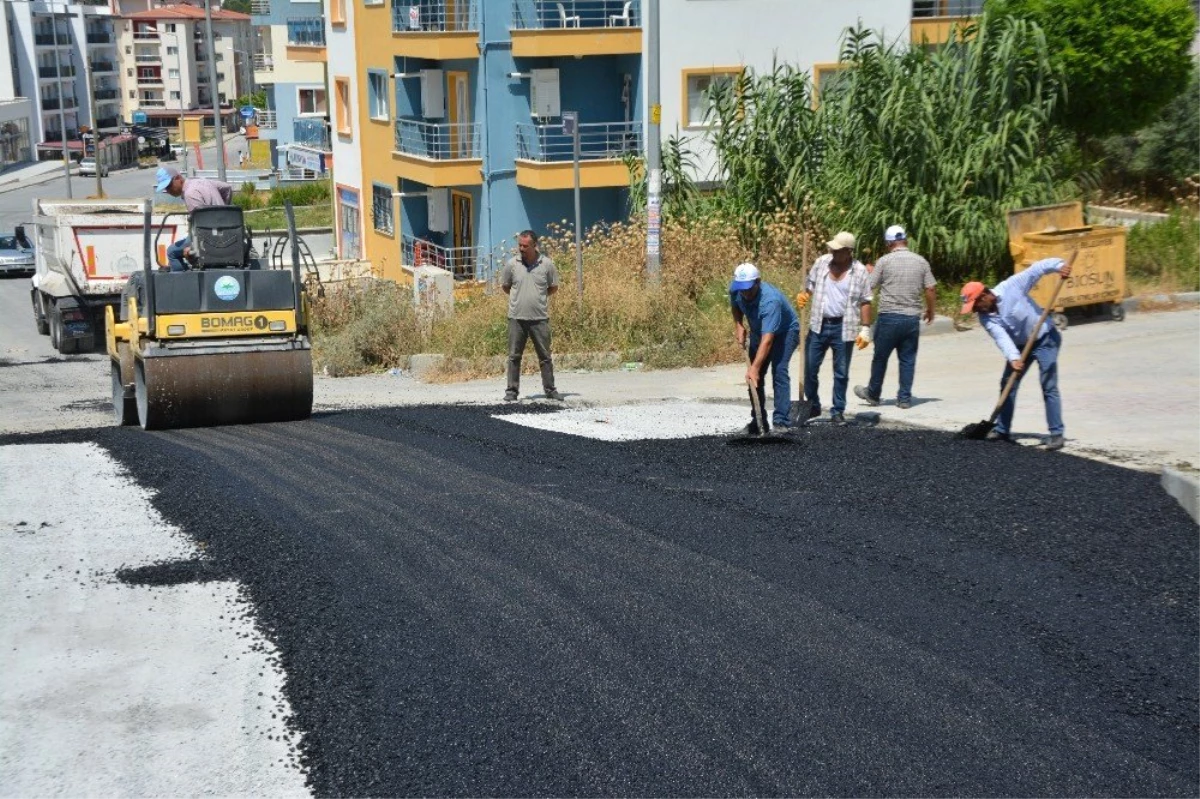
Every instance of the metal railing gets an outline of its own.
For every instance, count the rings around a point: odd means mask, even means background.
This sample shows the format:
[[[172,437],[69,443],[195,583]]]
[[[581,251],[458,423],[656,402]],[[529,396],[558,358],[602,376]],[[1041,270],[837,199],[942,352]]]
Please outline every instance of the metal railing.
[[[153,41],[160,40],[160,34],[158,30],[154,29],[142,29],[134,31],[133,36],[134,40]]]
[[[322,17],[306,17],[287,20],[288,44],[292,46],[326,46],[324,22]]]
[[[164,98],[149,98],[143,97],[138,100],[139,107],[146,108],[166,108],[166,102]]]
[[[116,128],[120,126],[120,118],[113,116],[115,117],[108,117],[99,119],[95,125],[99,128]]]
[[[640,0],[512,0],[512,28],[528,30],[576,28],[641,27]]]
[[[275,111],[271,110],[260,110],[256,112],[256,118],[258,127],[262,129],[277,129],[277,116]]]
[[[114,72],[116,68],[115,64],[111,62],[91,62],[91,68],[94,73],[107,73]]]
[[[135,63],[162,63],[163,60],[160,54],[137,54],[135,57]]]
[[[293,142],[305,146],[324,151],[331,151],[331,146],[329,133],[324,118],[314,119],[296,118],[293,122]]]
[[[62,65],[57,69],[53,66],[45,67],[47,66],[39,67],[38,74],[40,78],[56,78],[60,75],[64,78],[73,77],[75,73],[73,66],[66,65]]]
[[[59,30],[57,42],[54,33],[36,33],[34,39],[36,45],[45,46],[49,46],[57,44],[61,46],[66,46],[71,44],[69,31]]]
[[[627,153],[641,153],[642,147],[640,122],[621,123],[587,123],[579,125],[580,160],[619,160]],[[548,124],[518,123],[517,128],[517,158],[541,162],[568,162],[573,160],[573,136],[564,133],[562,124]]]
[[[251,15],[260,16],[269,15],[271,12],[271,4],[270,0],[251,0],[250,11]]]
[[[977,16],[981,14],[985,0],[913,0],[912,7],[912,18]]]
[[[136,77],[138,86],[155,85],[165,85],[163,77],[160,75],[140,75]]]
[[[114,88],[104,88],[95,90],[95,97],[98,101],[119,99],[119,90]]]
[[[106,32],[89,32],[86,36],[87,43],[92,44],[104,44],[113,43],[114,37],[112,33]]]
[[[256,53],[252,57],[254,70],[261,72],[273,72],[273,58],[272,54]]]
[[[402,260],[405,264],[415,267],[429,266],[444,269],[452,274],[455,280],[482,281],[490,280],[499,269],[500,257],[493,258],[482,246],[460,247],[445,247],[423,239],[402,234]]]
[[[478,0],[395,0],[393,7],[393,32],[399,33],[410,32],[470,32],[480,30]]]
[[[419,120],[401,118],[395,124],[395,149],[399,152],[432,160],[480,159],[480,123],[430,123]]]

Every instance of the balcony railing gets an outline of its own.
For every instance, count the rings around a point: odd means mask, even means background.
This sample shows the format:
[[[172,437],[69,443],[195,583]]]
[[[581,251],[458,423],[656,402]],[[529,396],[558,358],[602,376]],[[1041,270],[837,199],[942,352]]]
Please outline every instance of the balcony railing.
[[[912,18],[945,17],[962,17],[977,16],[981,14],[985,0],[913,0],[912,7]]]
[[[119,99],[119,90],[114,88],[104,88],[95,90],[95,97],[98,101]]]
[[[271,4],[270,0],[251,0],[250,11],[251,15],[260,16],[270,15],[271,11]]]
[[[135,57],[135,63],[162,63],[163,60],[161,55],[154,53],[150,54],[137,54]]]
[[[273,72],[273,58],[272,54],[256,53],[253,56],[253,67],[255,71],[262,72]]]
[[[55,35],[53,32],[46,33],[45,32],[35,34],[35,44],[41,46],[51,46],[56,44]],[[60,30],[58,34],[57,44],[65,46],[71,43],[69,32]]]
[[[330,136],[324,119],[308,119],[298,118],[293,121],[293,139],[294,143],[325,151],[331,151]]]
[[[92,44],[109,44],[114,42],[114,34],[107,32],[89,32],[86,36],[87,43]]]
[[[96,124],[96,127],[103,129],[120,127],[120,118],[113,116],[99,119]]]
[[[393,32],[465,32],[478,31],[480,27],[478,9],[478,0],[424,0],[420,2],[416,0],[398,1],[393,4]]]
[[[640,0],[512,0],[512,28],[517,29],[553,29],[576,28],[632,27],[641,27]]]
[[[323,17],[307,17],[288,20],[287,24],[288,34],[288,44],[292,46],[313,46],[322,47],[326,45],[324,23]]]
[[[91,62],[91,68],[94,73],[110,73],[116,70],[115,64],[111,62]]]
[[[133,36],[134,40],[147,41],[156,41],[160,40],[160,33],[155,29],[142,29],[134,31]]]
[[[73,66],[66,65],[62,65],[58,68],[53,66],[45,67],[47,66],[39,67],[38,73],[40,78],[56,78],[60,76],[64,78],[73,77],[75,73]]]
[[[138,100],[139,107],[144,108],[166,108],[166,103],[165,99],[146,98],[144,97]]]
[[[395,124],[395,150],[401,153],[434,160],[480,159],[480,123],[430,123],[413,119],[399,119]]]
[[[444,247],[423,239],[402,235],[402,259],[404,263],[415,267],[430,266],[447,270],[458,280],[488,281],[498,270],[502,259],[498,256],[494,258],[482,247]]]
[[[579,125],[580,160],[619,160],[627,153],[640,153],[642,149],[640,123],[587,123]],[[519,123],[517,127],[517,158],[541,162],[569,162],[573,160],[573,136],[564,133],[562,124],[539,125],[530,123]]]
[[[275,111],[265,110],[260,110],[256,112],[257,125],[261,129],[265,129],[272,130],[277,128],[277,115]]]

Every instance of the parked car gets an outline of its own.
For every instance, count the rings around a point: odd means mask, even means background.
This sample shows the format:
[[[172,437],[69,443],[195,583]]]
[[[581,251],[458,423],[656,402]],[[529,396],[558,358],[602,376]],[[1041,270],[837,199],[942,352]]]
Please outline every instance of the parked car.
[[[32,245],[24,235],[23,230],[19,230],[13,234],[0,234],[0,274],[32,274],[35,270],[34,253]]]
[[[79,175],[84,176],[96,176],[97,164],[94,157],[85,157],[79,161]],[[108,175],[108,169],[107,165],[100,165],[100,175],[103,177]]]

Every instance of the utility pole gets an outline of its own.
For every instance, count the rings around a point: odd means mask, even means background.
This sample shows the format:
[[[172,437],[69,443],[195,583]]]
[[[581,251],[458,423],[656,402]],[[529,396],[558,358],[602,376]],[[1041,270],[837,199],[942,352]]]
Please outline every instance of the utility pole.
[[[67,143],[67,133],[65,123],[65,96],[63,91],[61,61],[61,54],[58,49],[59,45],[59,32],[56,13],[51,5],[51,15],[55,49],[54,56],[58,89],[61,146],[66,184],[67,198],[73,198],[70,174],[70,162]],[[64,2],[64,9],[69,19],[69,10]]]
[[[100,141],[94,89],[94,74],[91,62],[85,51],[84,62],[88,93],[89,113],[91,121],[91,133],[93,145],[93,151],[95,162],[96,198],[101,199],[105,198],[102,182],[102,172],[105,167],[101,157]],[[86,154],[86,140],[84,141],[85,156]]]
[[[579,118],[578,112],[570,111],[563,111],[562,116],[562,123],[564,132],[572,136],[573,153],[575,232],[577,285],[581,307],[583,299],[583,265],[582,238],[580,161],[581,157]]]
[[[220,95],[217,80],[215,61],[215,48],[213,34],[211,0],[205,0],[206,50],[208,65],[210,91],[214,120],[214,132],[216,140],[218,171],[218,178],[222,181],[226,181],[226,156],[224,146],[222,123],[220,108]]]
[[[659,0],[646,0],[647,16],[646,23],[648,59],[647,94],[650,118],[647,125],[646,166],[648,184],[647,199],[647,245],[646,254],[647,274],[651,284],[660,281],[661,265],[661,169],[661,114],[660,91],[659,16]]]

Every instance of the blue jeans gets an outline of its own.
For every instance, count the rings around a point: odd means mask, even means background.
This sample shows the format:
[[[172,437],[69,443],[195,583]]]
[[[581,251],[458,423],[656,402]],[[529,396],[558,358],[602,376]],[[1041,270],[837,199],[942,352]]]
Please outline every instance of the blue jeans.
[[[820,332],[815,334],[810,330],[806,337],[806,355],[805,388],[806,397],[814,408],[820,408],[818,375],[827,350],[833,350],[833,399],[831,411],[841,413],[845,410],[850,363],[855,341],[842,341],[842,322],[823,320]]]
[[[920,336],[920,317],[895,313],[881,313],[878,318],[874,335],[874,352],[867,391],[870,397],[876,400],[880,399],[888,362],[893,351],[897,353],[899,376],[898,402],[909,402],[913,398],[911,393]]]
[[[188,271],[190,267],[186,263],[183,259],[184,249],[190,245],[190,237],[186,237],[169,246],[166,251],[169,266],[171,272],[179,272]]]
[[[799,337],[799,329],[789,329],[785,335],[776,335],[771,348],[768,363],[772,374],[773,394],[773,416],[772,423],[775,427],[788,425],[791,401],[789,363],[798,345]],[[765,409],[765,375],[760,375],[757,392],[760,407]],[[757,353],[761,339],[752,336],[749,343],[750,360],[753,361],[753,355]]]
[[[1062,403],[1058,385],[1057,361],[1062,339],[1058,330],[1053,328],[1037,341],[1029,357],[1037,362],[1039,369],[1039,376],[1045,405],[1047,422],[1050,434],[1060,436],[1064,434],[1064,425],[1062,415]],[[999,433],[1008,434],[1011,430],[1011,425],[1014,413],[1017,393],[1025,374],[1029,373],[1032,363],[1027,363],[1024,373],[1018,377],[1017,381],[1001,409],[995,429]],[[1001,382],[1002,391],[1013,371],[1011,365],[1006,363]]]

